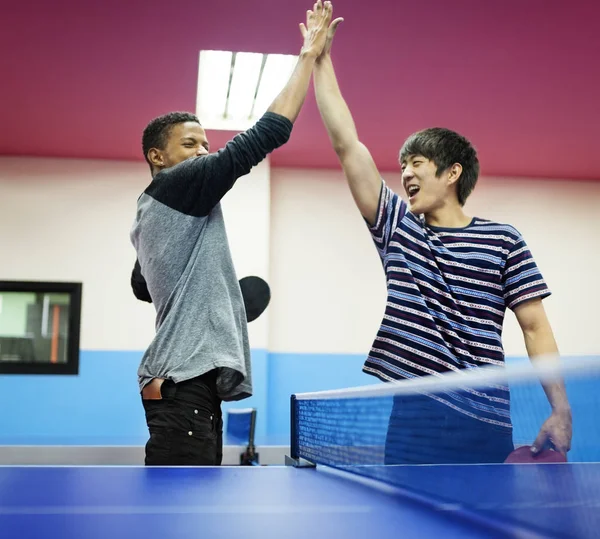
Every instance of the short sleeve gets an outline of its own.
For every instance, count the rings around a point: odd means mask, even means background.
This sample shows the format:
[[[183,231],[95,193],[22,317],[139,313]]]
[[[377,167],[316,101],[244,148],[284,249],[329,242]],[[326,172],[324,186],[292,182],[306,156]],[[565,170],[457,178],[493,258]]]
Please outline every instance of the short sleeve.
[[[550,295],[551,293],[523,237],[519,233],[515,242],[508,254],[503,273],[504,298],[506,306],[513,311],[517,306],[526,301],[537,298],[542,299]]]
[[[369,230],[379,253],[383,257],[387,251],[390,239],[399,222],[405,215],[407,207],[405,202],[387,186],[383,179],[382,183],[377,213],[376,221],[373,226],[369,226]]]

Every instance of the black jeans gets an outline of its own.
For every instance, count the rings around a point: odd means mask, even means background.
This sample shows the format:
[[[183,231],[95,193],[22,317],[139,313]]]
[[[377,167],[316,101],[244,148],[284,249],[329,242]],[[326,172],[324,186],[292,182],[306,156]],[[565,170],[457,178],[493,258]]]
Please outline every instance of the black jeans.
[[[385,448],[385,464],[469,464],[502,463],[514,448],[512,437],[512,429],[484,422],[470,417],[428,396],[395,396],[389,423]]]
[[[177,384],[167,379],[160,388],[162,399],[142,400],[150,436],[145,448],[145,464],[149,466],[183,466],[220,465],[222,461],[223,440],[222,435],[223,425],[221,409],[221,400],[217,397],[216,386],[216,370],[203,375]]]

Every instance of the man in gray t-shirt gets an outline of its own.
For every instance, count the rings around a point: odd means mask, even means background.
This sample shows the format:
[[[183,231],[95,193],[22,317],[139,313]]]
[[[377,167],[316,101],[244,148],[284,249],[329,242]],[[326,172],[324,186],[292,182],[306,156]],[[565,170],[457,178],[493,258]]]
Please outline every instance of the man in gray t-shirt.
[[[145,129],[142,142],[144,155],[152,173],[152,181],[138,199],[136,216],[130,234],[138,257],[131,281],[137,296],[151,301],[156,309],[156,335],[144,355],[138,371],[139,385],[150,435],[146,448],[146,465],[213,465],[222,463],[222,427],[221,402],[244,399],[252,394],[251,363],[244,303],[228,245],[220,200],[241,176],[245,175],[271,152],[287,142],[306,95],[315,60],[323,49],[332,10],[330,2],[321,5],[320,0],[307,19],[308,28],[296,67],[285,87],[266,112],[249,130],[234,137],[223,149],[211,155],[205,131],[195,115],[176,112],[154,119]]]

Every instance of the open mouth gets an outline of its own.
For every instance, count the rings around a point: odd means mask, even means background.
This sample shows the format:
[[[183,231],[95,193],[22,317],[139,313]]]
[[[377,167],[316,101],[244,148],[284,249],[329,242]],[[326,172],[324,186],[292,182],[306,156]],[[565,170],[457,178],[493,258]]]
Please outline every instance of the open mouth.
[[[411,202],[416,198],[416,196],[420,190],[420,187],[417,185],[410,185],[407,189],[407,193]]]

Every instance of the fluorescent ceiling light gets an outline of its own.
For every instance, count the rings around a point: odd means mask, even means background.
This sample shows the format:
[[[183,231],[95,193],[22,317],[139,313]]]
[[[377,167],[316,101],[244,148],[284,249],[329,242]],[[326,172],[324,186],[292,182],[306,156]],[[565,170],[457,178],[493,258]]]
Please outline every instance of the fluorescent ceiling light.
[[[233,69],[226,111],[226,117],[248,120],[250,119],[252,107],[262,66],[263,55],[254,53],[236,53],[234,57]]]
[[[276,54],[272,55],[257,53],[220,51],[200,51],[197,102],[196,111],[203,126],[208,129],[242,131],[250,128],[267,109],[286,84],[297,62],[297,56]]]
[[[226,104],[231,72],[232,53],[228,51],[201,51],[200,55],[199,72],[199,80],[197,96],[196,110],[203,124],[209,124],[222,119]]]
[[[256,117],[260,117],[268,108],[283,88],[294,69],[297,61],[297,57],[290,55],[273,54],[267,56],[256,98],[254,105],[253,114]]]

